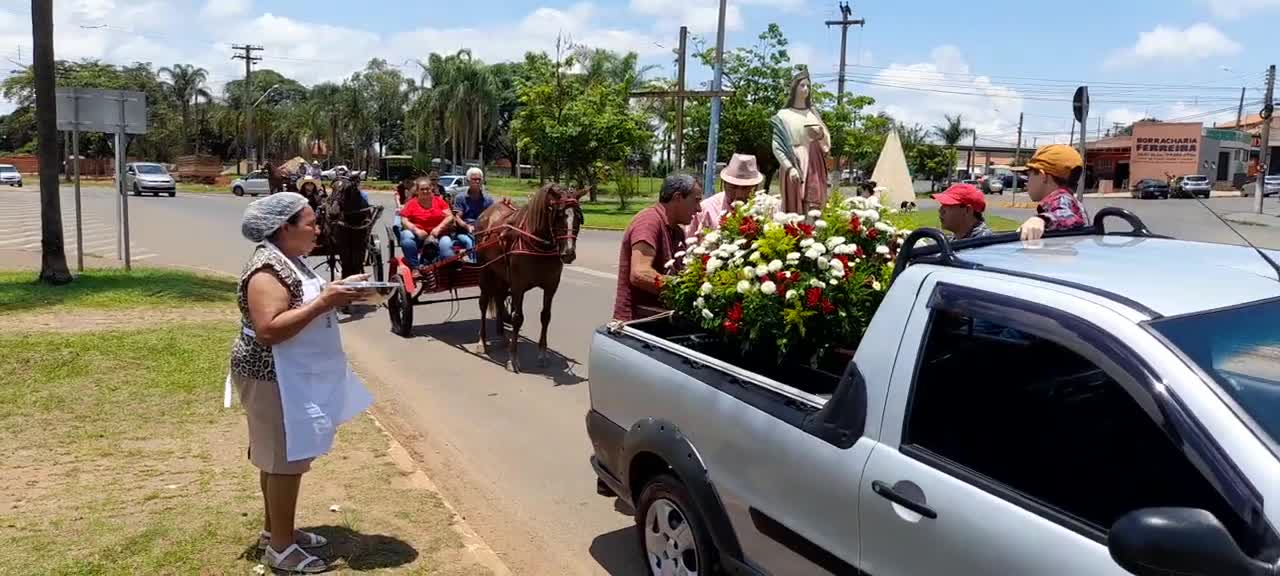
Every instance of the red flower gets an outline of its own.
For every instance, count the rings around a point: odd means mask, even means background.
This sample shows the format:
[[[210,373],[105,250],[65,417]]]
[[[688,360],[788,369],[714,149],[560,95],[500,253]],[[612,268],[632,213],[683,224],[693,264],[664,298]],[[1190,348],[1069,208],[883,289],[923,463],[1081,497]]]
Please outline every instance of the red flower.
[[[853,215],[850,220],[849,228],[852,232],[857,233],[861,228],[861,220],[857,215]]]
[[[807,237],[812,235],[814,231],[815,227],[812,225],[805,223],[798,223],[797,226],[803,234],[803,235]]]
[[[792,237],[807,237],[812,235],[814,231],[814,226],[806,223],[800,222],[802,223],[788,224],[785,228],[785,232]]]
[[[726,315],[728,321],[735,323],[740,322],[743,314],[743,310],[741,302],[735,302],[732,307],[728,311]]]
[[[704,253],[701,258],[701,262],[704,268],[710,258],[710,255],[705,255]]]
[[[816,287],[811,287],[806,290],[806,305],[811,308],[819,306],[820,301],[823,301],[821,288]]]
[[[848,260],[848,256],[842,254],[834,257],[835,260],[839,260],[847,270],[849,262]]]
[[[853,253],[855,257],[861,257],[865,254],[864,253],[860,246],[855,245],[854,248],[854,253]]]
[[[759,232],[759,226],[755,219],[748,216],[744,218],[738,228],[739,234],[748,239],[753,239]]]
[[[879,237],[879,232],[877,228],[872,228],[867,230],[866,237],[871,240],[875,240]]]
[[[665,276],[659,275],[655,281],[655,285],[660,291],[665,283]]]
[[[820,302],[820,308],[824,314],[830,314],[834,311],[835,307],[828,299],[822,298]]]
[[[731,320],[725,320],[722,326],[725,332],[731,335],[736,335],[738,331],[738,323]]]
[[[729,218],[729,214],[727,213],[722,215],[719,221],[719,227],[724,227]]]

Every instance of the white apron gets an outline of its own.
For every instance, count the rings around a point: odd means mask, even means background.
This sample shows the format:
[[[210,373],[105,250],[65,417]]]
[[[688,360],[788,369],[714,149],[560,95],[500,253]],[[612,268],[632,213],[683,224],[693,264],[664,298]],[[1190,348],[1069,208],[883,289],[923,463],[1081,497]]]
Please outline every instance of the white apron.
[[[363,383],[350,368],[342,346],[336,311],[330,311],[313,320],[296,335],[272,346],[272,350],[283,415],[286,444],[286,461],[294,461],[316,457],[329,452],[337,426],[350,420],[370,406],[373,400]],[[326,282],[307,269],[305,273],[289,257],[283,257],[302,281],[303,304],[308,304],[320,295]],[[264,246],[279,253],[279,249],[267,241]],[[245,327],[244,332],[253,338],[253,332]]]

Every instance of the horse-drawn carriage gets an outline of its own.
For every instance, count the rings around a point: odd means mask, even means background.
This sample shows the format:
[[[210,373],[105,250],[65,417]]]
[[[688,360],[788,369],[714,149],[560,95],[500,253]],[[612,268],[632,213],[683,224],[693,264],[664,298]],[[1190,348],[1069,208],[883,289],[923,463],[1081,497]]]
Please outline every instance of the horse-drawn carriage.
[[[300,179],[299,192],[306,197],[315,212],[320,233],[315,247],[308,256],[324,259],[315,268],[328,267],[330,280],[362,273],[365,266],[372,267],[373,280],[382,281],[384,277],[381,265],[381,243],[373,228],[382,214],[383,206],[369,203],[359,191],[359,174],[337,178],[328,192],[317,182],[309,178]]]
[[[406,338],[412,335],[414,306],[436,303],[480,300],[480,342],[487,351],[486,317],[491,308],[496,312],[497,332],[504,338],[506,325],[510,326],[508,369],[519,371],[516,346],[523,319],[523,297],[530,288],[539,287],[543,291],[542,326],[539,342],[540,360],[545,360],[552,301],[557,290],[563,266],[576,258],[576,240],[582,221],[578,192],[553,184],[542,187],[523,207],[517,208],[508,201],[498,202],[483,212],[474,227],[476,263],[468,261],[463,251],[440,261],[427,252],[416,269],[411,269],[397,249],[398,230],[388,227],[387,279],[401,286],[387,300],[392,332]],[[459,290],[479,287],[479,295],[459,296]],[[424,243],[425,250],[431,250],[432,243]]]

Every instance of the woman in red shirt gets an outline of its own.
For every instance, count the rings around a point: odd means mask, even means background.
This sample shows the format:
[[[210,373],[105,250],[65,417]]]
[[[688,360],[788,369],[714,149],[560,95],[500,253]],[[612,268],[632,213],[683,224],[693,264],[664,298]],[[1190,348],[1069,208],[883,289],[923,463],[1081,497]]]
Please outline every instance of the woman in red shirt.
[[[453,239],[445,234],[456,228],[465,226],[451,211],[447,202],[435,193],[435,188],[427,178],[419,178],[415,183],[414,197],[400,209],[401,226],[400,241],[407,265],[411,268],[417,268],[420,264],[421,247],[427,242],[437,243],[440,249],[438,259],[444,259],[453,256]]]

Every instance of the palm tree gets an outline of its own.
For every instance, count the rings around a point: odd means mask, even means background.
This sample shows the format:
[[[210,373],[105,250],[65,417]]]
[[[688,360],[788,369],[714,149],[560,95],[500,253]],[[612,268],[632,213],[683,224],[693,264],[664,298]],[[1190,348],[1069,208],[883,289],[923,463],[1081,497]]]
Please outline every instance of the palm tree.
[[[958,144],[965,138],[975,135],[975,131],[971,128],[964,126],[962,116],[960,113],[953,117],[944,113],[945,125],[935,125],[932,130],[933,134],[937,136],[954,153]],[[950,176],[951,169],[947,172]]]
[[[204,85],[208,78],[207,70],[188,64],[176,64],[172,67],[163,67],[158,70],[158,74],[167,76],[167,80],[163,83],[166,91],[179,105],[181,116],[184,150],[189,152],[191,143],[190,132],[190,125],[191,119],[190,110],[193,103],[202,98],[207,101],[211,99],[211,95]]]
[[[430,99],[421,106],[432,111],[444,138],[441,143],[448,141],[454,163],[458,163],[460,147],[462,155],[483,160],[482,145],[486,131],[492,130],[497,125],[497,114],[501,96],[498,84],[488,66],[472,57],[470,50],[464,49],[448,56],[430,55],[427,62],[418,62],[422,72],[421,86],[428,92],[418,97]]]
[[[41,217],[41,267],[39,279],[46,284],[59,285],[71,282],[72,278],[67,266],[64,245],[57,167],[59,158],[55,106],[55,64],[53,34],[53,1],[32,2],[31,14],[34,50],[34,60],[31,68],[34,79],[35,107],[37,120]]]

